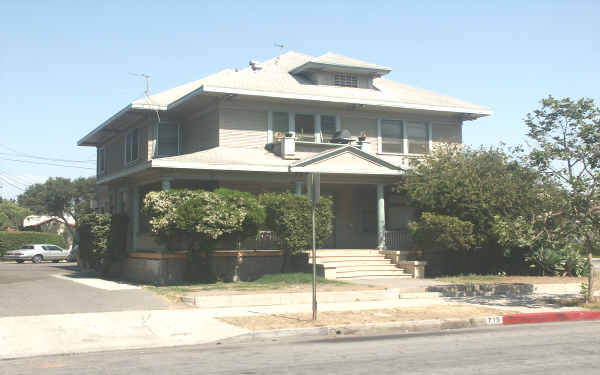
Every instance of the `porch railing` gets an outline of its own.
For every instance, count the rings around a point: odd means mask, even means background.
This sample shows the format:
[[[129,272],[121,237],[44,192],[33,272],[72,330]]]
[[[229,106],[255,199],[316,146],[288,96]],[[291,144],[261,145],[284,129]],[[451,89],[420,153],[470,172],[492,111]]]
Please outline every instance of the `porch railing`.
[[[413,242],[409,234],[409,230],[397,230],[393,231],[384,231],[385,243],[386,249],[391,250],[405,250],[413,248]]]

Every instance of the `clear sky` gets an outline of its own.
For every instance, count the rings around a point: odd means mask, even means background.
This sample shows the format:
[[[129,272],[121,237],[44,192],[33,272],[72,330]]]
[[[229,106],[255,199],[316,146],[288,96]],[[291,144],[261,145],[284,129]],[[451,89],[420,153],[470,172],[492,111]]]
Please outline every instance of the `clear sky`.
[[[274,42],[283,43],[287,49],[317,56],[328,51],[391,67],[390,79],[428,89],[492,108],[493,116],[466,123],[463,140],[469,145],[521,144],[526,141],[523,117],[536,108],[540,99],[550,94],[556,97],[591,97],[600,103],[600,27],[598,20],[600,1],[326,1],[153,1],[139,2],[111,1],[30,1],[4,0],[0,7],[0,197],[15,197],[27,184],[55,176],[75,177],[94,175],[95,149],[76,146],[76,141],[133,100],[143,95],[144,81],[129,72],[151,74],[151,92],[158,92],[227,68],[243,68],[252,60],[265,60],[280,53]],[[84,161],[79,163],[27,158],[23,154],[55,159]],[[40,163],[71,165],[90,169],[58,167]]]

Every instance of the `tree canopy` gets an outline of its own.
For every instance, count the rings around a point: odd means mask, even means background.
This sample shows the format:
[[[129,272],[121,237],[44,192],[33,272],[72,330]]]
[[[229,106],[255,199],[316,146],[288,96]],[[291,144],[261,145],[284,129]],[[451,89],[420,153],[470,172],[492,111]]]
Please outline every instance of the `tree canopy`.
[[[71,179],[60,177],[49,178],[46,182],[32,185],[17,198],[20,205],[31,210],[34,214],[41,215],[49,215],[59,217],[66,221],[68,216],[72,217],[77,221],[82,214],[90,211],[90,202],[94,198],[95,190],[95,177]]]
[[[527,115],[525,122],[529,129],[528,136],[535,142],[528,156],[529,164],[549,179],[563,186],[567,192],[563,207],[553,214],[565,218],[566,224],[562,226],[563,232],[575,240],[583,241],[588,251],[590,283],[587,293],[591,293],[592,259],[592,250],[600,232],[600,109],[591,98],[583,98],[576,101],[569,98],[557,99],[549,95],[540,102],[541,106]]]
[[[21,206],[17,203],[13,201],[9,200],[5,200],[0,198],[0,231],[9,227],[16,229],[22,229],[23,219],[27,216],[32,214],[30,210],[26,208]]]

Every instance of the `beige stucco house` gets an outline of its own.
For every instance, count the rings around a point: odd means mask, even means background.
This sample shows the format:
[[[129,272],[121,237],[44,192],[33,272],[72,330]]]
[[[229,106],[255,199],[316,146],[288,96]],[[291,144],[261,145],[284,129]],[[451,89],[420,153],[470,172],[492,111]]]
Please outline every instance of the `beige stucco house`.
[[[406,225],[413,211],[389,190],[389,186],[399,181],[410,160],[429,152],[440,142],[461,142],[463,123],[492,114],[489,108],[385,79],[391,68],[330,53],[315,57],[291,51],[262,63],[252,61],[246,69],[227,69],[202,79],[134,101],[82,138],[78,145],[97,147],[98,208],[104,211],[127,212],[132,219],[130,245],[132,256],[161,258],[166,249],[154,242],[138,211],[145,192],[152,190],[188,187],[209,188],[220,186],[255,192],[290,190],[302,194],[306,172],[321,172],[322,193],[332,194],[335,202],[334,234],[327,245],[328,249],[376,249],[401,250],[406,242]],[[260,246],[261,241],[247,243],[250,248]]]

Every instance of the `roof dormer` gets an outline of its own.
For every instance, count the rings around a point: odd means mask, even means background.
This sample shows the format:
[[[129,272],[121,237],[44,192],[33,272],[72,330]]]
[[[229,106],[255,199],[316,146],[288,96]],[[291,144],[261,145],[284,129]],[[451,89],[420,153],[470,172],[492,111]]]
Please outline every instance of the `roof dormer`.
[[[290,74],[303,76],[313,83],[319,85],[325,85],[345,87],[364,88],[373,88],[372,82],[373,78],[379,77],[388,73],[392,70],[387,67],[370,63],[329,52],[322,56],[312,59],[297,67],[291,70]]]

